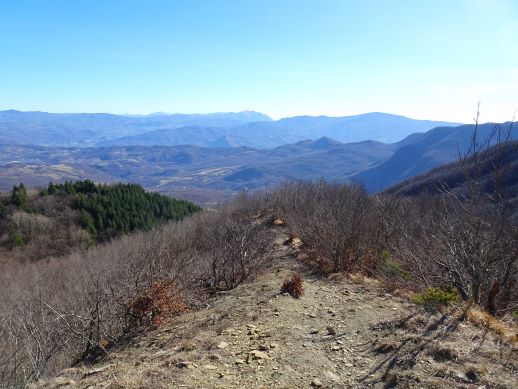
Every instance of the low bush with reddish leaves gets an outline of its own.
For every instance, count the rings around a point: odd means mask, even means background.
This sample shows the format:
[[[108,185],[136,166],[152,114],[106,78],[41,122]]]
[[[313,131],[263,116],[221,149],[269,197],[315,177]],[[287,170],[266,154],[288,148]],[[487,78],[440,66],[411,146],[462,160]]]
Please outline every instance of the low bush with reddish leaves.
[[[189,308],[173,283],[165,278],[154,283],[146,290],[141,294],[128,303],[128,310],[130,315],[136,324],[147,326],[151,325],[158,326],[162,324],[166,319],[188,310]]]
[[[294,298],[300,298],[304,293],[303,282],[301,276],[298,274],[294,274],[294,275],[286,279],[283,284],[281,288],[281,293],[288,293]]]

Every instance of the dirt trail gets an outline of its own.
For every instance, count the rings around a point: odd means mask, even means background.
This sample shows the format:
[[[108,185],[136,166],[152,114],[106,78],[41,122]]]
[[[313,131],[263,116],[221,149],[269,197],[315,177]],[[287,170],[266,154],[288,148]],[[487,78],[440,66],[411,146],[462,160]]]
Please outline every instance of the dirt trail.
[[[354,283],[344,278],[332,280],[313,277],[296,259],[297,249],[284,244],[288,237],[282,229],[272,230],[273,239],[270,265],[252,280],[210,301],[208,308],[183,315],[159,329],[137,338],[120,350],[111,353],[99,364],[68,369],[55,378],[38,383],[35,387],[132,388],[377,388],[391,387],[412,388],[518,388],[516,352],[504,352],[489,334],[480,334],[467,324],[448,325],[452,317],[424,315],[407,302],[384,292],[373,283]],[[299,300],[278,293],[284,279],[294,272],[303,274],[305,293]],[[478,335],[481,342],[472,341]]]

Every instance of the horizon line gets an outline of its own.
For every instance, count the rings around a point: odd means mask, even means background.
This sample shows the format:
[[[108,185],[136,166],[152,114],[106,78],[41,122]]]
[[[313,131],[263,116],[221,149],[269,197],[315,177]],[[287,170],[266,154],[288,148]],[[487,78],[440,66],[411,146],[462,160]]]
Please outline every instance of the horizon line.
[[[162,115],[166,116],[183,115],[202,115],[225,114],[230,114],[253,113],[264,115],[273,121],[278,121],[283,119],[287,119],[301,117],[311,117],[316,118],[320,117],[337,118],[360,116],[372,114],[378,114],[402,117],[413,120],[440,122],[455,124],[469,124],[465,122],[437,119],[423,119],[410,116],[403,114],[380,111],[372,111],[357,113],[336,115],[324,114],[317,114],[313,115],[309,114],[289,114],[286,116],[276,116],[251,109],[247,109],[236,111],[220,111],[198,112],[175,112],[157,111],[146,113],[111,112],[105,111],[83,111],[69,112],[37,110],[26,110],[11,108],[4,109],[0,109],[0,112],[7,112],[12,111],[26,113],[44,113],[60,115],[109,115],[131,117],[136,117],[157,116]]]

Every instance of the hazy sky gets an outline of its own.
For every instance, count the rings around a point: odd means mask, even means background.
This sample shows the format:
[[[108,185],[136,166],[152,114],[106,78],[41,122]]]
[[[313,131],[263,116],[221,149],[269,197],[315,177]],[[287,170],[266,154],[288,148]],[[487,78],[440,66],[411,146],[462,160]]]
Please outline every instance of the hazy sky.
[[[373,111],[396,113],[412,117],[470,122],[481,99],[482,121],[509,121],[518,105],[518,0],[389,0],[383,1],[307,0],[168,0],[117,1],[113,0],[6,0],[0,2],[0,109],[41,110],[56,112],[148,113],[157,111],[193,113],[198,112],[257,110],[277,118],[299,114],[338,116]]]

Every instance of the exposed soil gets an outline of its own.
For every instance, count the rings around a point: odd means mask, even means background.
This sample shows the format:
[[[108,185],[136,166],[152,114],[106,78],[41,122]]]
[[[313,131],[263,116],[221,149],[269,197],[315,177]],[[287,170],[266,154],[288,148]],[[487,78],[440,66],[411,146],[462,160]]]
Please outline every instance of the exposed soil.
[[[297,260],[298,248],[283,244],[289,237],[281,227],[272,231],[273,241],[269,265],[258,275],[244,284],[211,300],[206,308],[180,316],[160,328],[133,339],[129,344],[112,351],[100,363],[67,369],[57,377],[39,382],[32,387],[129,388],[443,388],[518,388],[518,365],[517,350],[494,335],[457,318],[462,314],[458,310],[445,314],[427,314],[407,301],[387,293],[371,279],[334,277],[320,278],[313,275]],[[279,292],[283,280],[299,271],[304,281],[304,294],[299,300]]]

